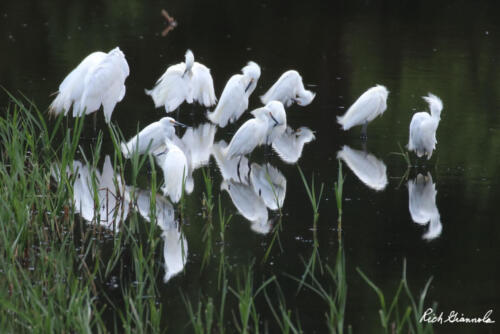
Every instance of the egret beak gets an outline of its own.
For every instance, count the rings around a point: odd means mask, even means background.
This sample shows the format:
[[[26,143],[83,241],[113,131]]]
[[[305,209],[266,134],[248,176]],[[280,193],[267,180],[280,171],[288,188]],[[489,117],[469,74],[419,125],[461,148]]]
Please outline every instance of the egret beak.
[[[188,126],[184,124],[174,120],[169,121],[175,126],[177,126],[186,127],[184,128],[188,127]]]
[[[245,94],[247,92],[254,81],[254,79],[251,79],[249,83],[245,89]]]
[[[275,123],[274,127],[275,126],[276,126],[280,124],[272,114],[273,113],[269,112],[270,117],[272,118]]]
[[[156,154],[157,157],[162,155],[165,154],[166,154],[167,150],[164,151],[160,153]]]

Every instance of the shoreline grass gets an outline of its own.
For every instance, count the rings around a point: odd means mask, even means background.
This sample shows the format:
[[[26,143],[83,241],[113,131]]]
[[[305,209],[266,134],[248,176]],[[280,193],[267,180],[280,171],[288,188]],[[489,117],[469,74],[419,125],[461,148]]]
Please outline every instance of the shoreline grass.
[[[86,118],[77,118],[70,128],[63,128],[63,115],[50,121],[51,130],[42,113],[34,105],[15,100],[5,116],[0,119],[0,182],[2,189],[0,196],[0,241],[5,246],[0,253],[0,321],[5,332],[76,332],[80,333],[135,332],[166,332],[166,307],[161,300],[165,287],[162,275],[164,259],[162,234],[157,209],[158,175],[152,155],[133,155],[129,161],[122,158],[119,146],[124,136],[114,124],[105,131],[98,132],[90,150],[84,150],[80,143]],[[202,231],[203,251],[198,254],[202,269],[199,276],[203,278],[212,263],[213,284],[193,294],[189,289],[179,288],[189,323],[187,327],[198,333],[223,332],[268,332],[279,329],[284,333],[301,333],[308,329],[303,320],[304,305],[298,305],[291,293],[306,293],[323,305],[324,317],[318,327],[334,333],[343,333],[347,301],[346,259],[341,242],[333,264],[321,258],[317,225],[324,184],[318,188],[313,175],[310,184],[298,166],[313,212],[313,241],[309,258],[302,258],[305,271],[292,279],[296,284],[290,288],[283,279],[286,275],[273,271],[273,261],[280,261],[286,250],[281,244],[280,233],[286,224],[278,202],[279,221],[275,224],[270,244],[263,252],[263,260],[257,263],[256,257],[244,264],[232,253],[234,238],[229,228],[232,216],[223,205],[220,194],[215,191],[209,168],[202,172],[205,185],[202,203],[208,224],[203,227],[194,227],[187,220],[192,210],[183,196],[175,211],[181,214],[182,224],[181,238]],[[76,190],[74,186],[81,172],[74,163],[77,159],[88,171],[92,217],[85,221],[74,199]],[[148,220],[142,218],[136,207],[141,173],[147,168],[150,192]],[[100,168],[103,158],[103,141],[110,139],[113,149],[109,154],[113,177],[106,189],[100,188]],[[336,190],[337,202],[340,219],[343,178],[340,164]],[[115,201],[117,206],[101,212],[102,191],[106,191],[104,202]],[[416,315],[423,307],[423,299],[410,301]],[[276,241],[280,247],[280,256],[269,257]],[[183,267],[185,281],[189,281],[188,270]],[[277,203],[279,197],[271,184]],[[402,289],[410,291],[407,283]]]

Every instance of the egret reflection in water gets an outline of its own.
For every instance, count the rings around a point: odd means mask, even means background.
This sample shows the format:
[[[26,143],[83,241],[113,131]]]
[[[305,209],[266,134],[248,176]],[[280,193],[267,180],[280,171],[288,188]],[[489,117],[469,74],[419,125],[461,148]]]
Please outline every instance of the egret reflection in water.
[[[352,149],[346,145],[337,154],[337,158],[342,159],[357,177],[366,185],[370,188],[379,191],[384,190],[388,182],[386,171],[386,166],[382,160],[378,159],[372,154],[362,151]]]
[[[240,183],[247,184],[249,183],[250,171],[250,164],[247,158],[243,156],[244,157],[239,158],[237,157],[233,158],[229,158],[224,152],[228,145],[223,139],[213,145],[212,150],[212,154],[215,160],[223,179],[226,180],[232,180]]]
[[[423,225],[428,225],[428,231],[423,235],[423,239],[427,240],[431,240],[439,237],[442,231],[442,226],[438,209],[436,203],[436,196],[437,192],[430,173],[425,176],[419,173],[413,180],[409,180],[407,184],[409,197],[409,210],[413,221],[418,224]]]
[[[262,234],[267,234],[271,230],[272,222],[269,218],[268,209],[274,211],[282,207],[285,199],[286,191],[286,179],[280,171],[268,163],[263,166],[253,163],[249,166],[248,160],[242,164],[238,164],[237,159],[231,159],[231,161],[217,160],[217,154],[214,153],[222,175],[229,176],[222,181],[221,189],[227,191],[233,203],[241,215],[251,223],[251,229],[256,232]],[[239,168],[244,168],[245,172],[244,177],[240,179]]]
[[[316,139],[312,130],[306,127],[301,127],[295,130],[288,126],[283,134],[275,139],[272,144],[273,149],[285,163],[293,164],[297,162],[301,156],[305,144],[310,142]]]
[[[99,224],[109,229],[113,228],[116,224],[125,220],[129,213],[130,198],[126,186],[119,175],[115,173],[109,156],[107,155],[103,164],[102,173],[97,170],[93,170],[93,166],[85,165],[81,161],[74,160],[72,166],[72,170],[68,167],[66,171],[67,175],[76,173],[73,186],[73,199],[75,207],[75,213],[79,214],[82,218],[89,222],[96,220]],[[60,179],[60,167],[53,167],[52,175],[56,180]],[[95,197],[94,194],[97,194],[97,203],[94,201]]]
[[[174,208],[170,201],[162,195],[155,194],[155,206],[153,209],[151,201],[152,195],[150,191],[142,190],[136,192],[136,207],[141,216],[148,222],[152,220],[151,214],[154,212],[157,224],[162,230],[162,238],[164,242],[164,256],[165,268],[164,283],[168,282],[173,277],[182,271],[187,261],[188,253],[188,248],[187,241],[184,235],[181,231],[177,221],[175,219],[175,213]]]

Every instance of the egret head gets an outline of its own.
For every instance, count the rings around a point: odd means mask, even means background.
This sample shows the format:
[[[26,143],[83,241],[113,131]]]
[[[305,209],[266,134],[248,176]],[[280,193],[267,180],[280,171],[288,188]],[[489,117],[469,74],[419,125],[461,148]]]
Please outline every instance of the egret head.
[[[440,119],[441,112],[443,108],[443,104],[440,98],[436,96],[431,93],[428,93],[428,95],[423,97],[422,98],[428,103],[430,111],[432,116],[437,118]]]
[[[389,92],[385,86],[377,84],[375,87],[383,97],[386,101],[387,100]]]
[[[171,138],[170,137],[175,134],[175,126],[187,127],[185,124],[178,122],[174,119],[171,117],[164,117],[159,121],[162,126],[163,126],[167,133],[167,137]]]
[[[249,94],[251,94],[255,88],[256,86],[261,73],[260,68],[255,62],[250,61],[242,70],[243,73],[246,81],[245,86],[245,92],[249,92]]]
[[[284,126],[286,130],[286,113],[284,107],[282,103],[278,101],[271,101],[266,105],[266,109],[268,109],[270,118],[275,124],[275,126]]]
[[[303,142],[306,143],[308,143],[316,139],[313,131],[310,129],[306,127],[301,127],[295,131],[296,136]]]
[[[303,89],[297,93],[294,99],[298,105],[303,106],[309,105],[313,100],[315,97],[315,93],[312,92],[308,90]]]
[[[243,74],[249,77],[255,81],[255,82],[260,78],[261,72],[259,65],[252,61],[250,61],[242,70]]]
[[[188,49],[185,54],[185,62],[186,68],[184,74],[185,74],[188,72],[190,72],[194,63],[194,56],[191,50]]]

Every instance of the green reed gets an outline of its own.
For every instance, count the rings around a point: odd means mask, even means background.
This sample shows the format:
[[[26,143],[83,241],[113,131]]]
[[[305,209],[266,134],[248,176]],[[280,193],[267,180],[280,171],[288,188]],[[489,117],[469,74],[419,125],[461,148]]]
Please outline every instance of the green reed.
[[[427,282],[419,297],[418,306],[408,284],[406,273],[406,258],[403,262],[403,269],[402,276],[392,300],[389,302],[381,289],[372,281],[358,268],[356,269],[360,275],[365,281],[376,293],[380,304],[379,314],[382,327],[385,333],[433,333],[432,324],[428,323],[423,324],[419,321],[424,311],[423,308],[428,289],[432,280],[432,276]],[[406,295],[410,302],[409,306],[402,303],[401,293],[404,289]],[[403,307],[403,313],[400,312],[401,307]],[[433,308],[435,309],[435,304]],[[411,317],[413,313],[413,318]]]

